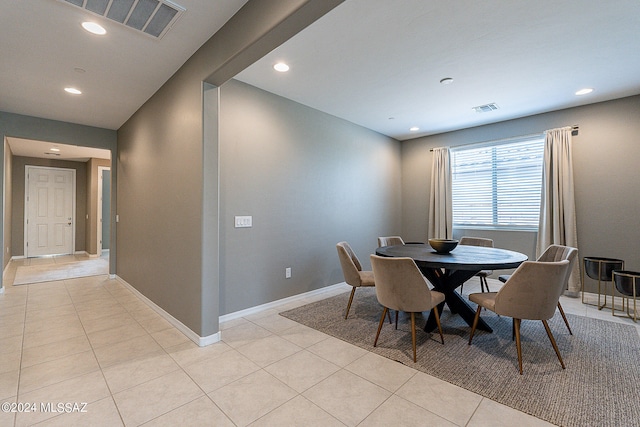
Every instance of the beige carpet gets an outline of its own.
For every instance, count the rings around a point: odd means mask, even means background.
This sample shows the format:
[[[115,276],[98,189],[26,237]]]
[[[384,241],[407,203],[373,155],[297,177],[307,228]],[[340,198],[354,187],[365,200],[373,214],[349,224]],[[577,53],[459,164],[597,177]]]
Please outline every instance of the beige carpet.
[[[376,348],[372,346],[382,310],[375,296],[375,288],[362,288],[357,290],[348,320],[343,319],[349,292],[281,313],[285,317],[459,386],[516,409],[561,426],[640,426],[640,340],[635,327],[590,318],[568,315],[574,335],[569,335],[558,313],[549,323],[568,369],[562,369],[547,337],[541,322],[523,321],[522,328],[524,376],[519,375],[515,344],[512,340],[511,320],[486,311],[481,314],[495,331],[491,334],[478,330],[471,346],[467,345],[470,328],[457,316],[445,309],[442,316],[445,344],[441,345],[437,331],[430,335],[418,329],[418,363],[413,363],[409,316],[401,313],[398,331],[386,321]],[[424,325],[425,318],[420,317],[419,324]]]
[[[19,266],[16,270],[16,274],[13,285],[19,285],[44,282],[69,279],[74,278],[108,274],[109,265],[107,259],[99,258],[87,260],[76,261],[60,264],[53,264],[29,266]]]

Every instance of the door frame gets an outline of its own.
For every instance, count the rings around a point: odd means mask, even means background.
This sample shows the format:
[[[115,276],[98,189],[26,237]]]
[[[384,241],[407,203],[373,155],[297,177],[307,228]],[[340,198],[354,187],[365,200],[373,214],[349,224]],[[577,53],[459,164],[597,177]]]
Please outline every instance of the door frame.
[[[98,166],[98,175],[97,208],[97,233],[96,235],[97,255],[99,258],[102,254],[102,234],[103,226],[102,226],[104,219],[102,216],[103,198],[103,171],[107,170],[111,172],[111,167],[103,166]],[[110,222],[110,217],[108,219]]]
[[[29,170],[34,169],[63,170],[68,171],[72,171],[72,225],[73,223],[71,242],[71,254],[75,254],[75,241],[77,224],[76,219],[76,169],[71,168],[25,165],[25,178],[24,201],[24,219],[23,223],[24,239],[24,257],[29,258],[27,242],[28,244],[28,220],[29,174]]]

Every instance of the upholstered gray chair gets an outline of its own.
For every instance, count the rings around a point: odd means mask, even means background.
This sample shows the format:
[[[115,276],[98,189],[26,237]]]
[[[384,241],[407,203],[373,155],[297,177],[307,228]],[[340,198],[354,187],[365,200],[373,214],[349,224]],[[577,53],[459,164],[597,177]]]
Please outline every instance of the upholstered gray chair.
[[[354,252],[348,243],[343,241],[338,243],[336,246],[344,277],[346,283],[353,287],[350,296],[344,319],[347,319],[354,296],[357,287],[375,286],[374,276],[372,271],[362,271],[362,266]]]
[[[389,236],[385,237],[378,237],[378,247],[388,246],[403,245],[405,244],[404,240],[399,236]]]
[[[543,262],[551,262],[555,261],[568,260],[570,263],[569,271],[565,279],[564,285],[565,287],[577,258],[578,250],[575,248],[559,245],[550,245],[537,260]],[[557,307],[571,336],[572,332],[567,318],[559,300],[557,306]],[[499,280],[504,283],[510,278],[510,275],[500,275]]]
[[[523,371],[520,332],[521,320],[541,320],[562,367],[564,370],[565,366],[554,338],[548,325],[547,320],[553,317],[560,296],[563,292],[567,276],[570,272],[571,263],[567,260],[552,262],[526,261],[517,268],[502,288],[497,292],[475,293],[469,295],[469,299],[478,305],[469,340],[470,345],[475,332],[480,314],[483,307],[494,312],[499,315],[512,317],[513,319],[520,375]]]
[[[459,244],[462,245],[476,246],[487,247],[493,247],[493,240],[488,238],[472,237],[464,236],[460,238]],[[492,270],[483,270],[476,274],[480,279],[481,289],[482,292],[485,292],[485,286],[486,288],[486,292],[490,292],[487,281],[487,277],[494,273]],[[462,293],[462,286],[461,291]]]
[[[445,297],[443,293],[435,291],[429,289],[428,283],[418,268],[413,259],[404,257],[382,257],[375,255],[370,255],[371,263],[376,283],[376,295],[379,302],[384,307],[374,343],[374,348],[377,344],[378,340],[385,317],[389,309],[410,313],[414,363],[416,360],[416,346],[415,313],[433,310],[440,335],[442,344],[444,344],[443,334],[438,311],[436,306],[444,301]]]

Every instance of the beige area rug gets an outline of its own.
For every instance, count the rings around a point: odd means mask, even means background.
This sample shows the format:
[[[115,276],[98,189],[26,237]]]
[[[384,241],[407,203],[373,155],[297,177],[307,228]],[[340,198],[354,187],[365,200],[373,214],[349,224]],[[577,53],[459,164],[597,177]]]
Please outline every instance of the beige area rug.
[[[19,285],[44,282],[91,276],[108,274],[109,270],[108,260],[101,258],[78,261],[74,261],[66,263],[29,266],[19,266],[16,271],[16,274],[13,285]]]
[[[482,316],[494,330],[493,334],[478,330],[470,347],[468,343],[470,328],[458,315],[452,315],[446,307],[442,316],[445,344],[441,345],[438,333],[427,334],[420,329],[417,333],[418,363],[413,363],[409,315],[401,313],[398,331],[386,320],[376,348],[373,343],[382,309],[378,303],[373,288],[359,288],[356,293],[348,320],[343,319],[349,292],[281,313],[283,316],[481,395],[560,426],[640,426],[640,341],[637,330],[632,326],[572,315],[567,315],[574,334],[570,336],[558,313],[549,323],[567,368],[562,369],[540,321],[522,321],[523,374],[519,376],[515,343],[512,339],[512,320],[484,310]],[[420,316],[418,321],[422,327],[426,318]]]

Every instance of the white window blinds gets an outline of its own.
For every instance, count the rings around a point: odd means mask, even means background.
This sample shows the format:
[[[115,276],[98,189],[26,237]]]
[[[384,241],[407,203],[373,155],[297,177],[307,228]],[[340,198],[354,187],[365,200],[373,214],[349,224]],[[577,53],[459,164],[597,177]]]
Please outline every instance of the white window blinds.
[[[452,181],[453,223],[454,227],[525,229],[537,229],[538,225],[540,201],[544,144],[544,134],[535,136],[516,138],[504,141],[456,148],[451,147],[452,163]]]

